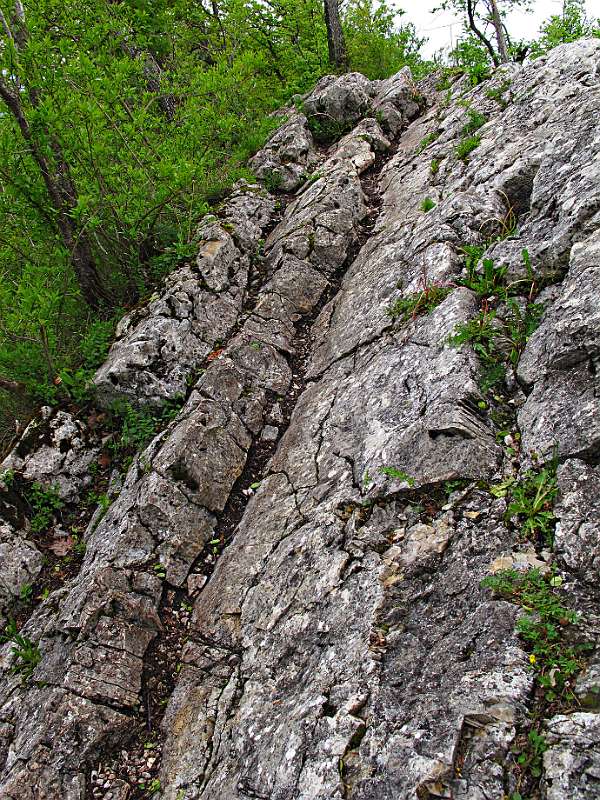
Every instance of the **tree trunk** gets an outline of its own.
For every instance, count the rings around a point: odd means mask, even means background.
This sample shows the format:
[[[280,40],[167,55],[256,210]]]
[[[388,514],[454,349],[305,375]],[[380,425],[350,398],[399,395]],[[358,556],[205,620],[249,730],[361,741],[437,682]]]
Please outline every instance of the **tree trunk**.
[[[495,66],[498,66],[500,62],[498,56],[491,43],[482,31],[477,26],[475,19],[475,7],[477,0],[467,0],[467,4],[466,8],[468,21],[470,30],[475,34],[484,45],[490,54],[490,55]]]
[[[98,274],[89,242],[83,231],[78,230],[71,214],[77,203],[77,193],[70,176],[70,172],[59,143],[49,130],[43,130],[52,155],[48,157],[29,123],[22,102],[22,90],[26,89],[30,101],[34,109],[38,107],[40,102],[39,90],[29,86],[19,78],[17,88],[13,90],[4,78],[0,75],[0,97],[10,112],[33,159],[40,171],[50,203],[55,214],[56,224],[63,243],[68,252],[83,296],[87,304],[95,308],[107,297]],[[20,0],[15,0],[12,28],[0,10],[0,21],[5,32],[12,40],[19,53],[28,41],[23,8]]]
[[[490,0],[491,13],[492,17],[492,21],[495,30],[500,63],[509,63],[509,58],[505,34],[497,3],[496,0]]]
[[[339,0],[324,0],[325,21],[327,30],[329,57],[329,61],[337,70],[344,71],[347,67],[347,56],[344,38],[339,11]]]

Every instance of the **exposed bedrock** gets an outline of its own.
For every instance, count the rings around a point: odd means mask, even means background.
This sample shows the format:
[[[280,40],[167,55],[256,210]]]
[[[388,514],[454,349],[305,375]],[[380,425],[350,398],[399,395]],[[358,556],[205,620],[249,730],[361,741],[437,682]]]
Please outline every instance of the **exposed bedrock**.
[[[375,83],[357,74],[323,78],[251,162],[264,187],[239,185],[219,215],[200,223],[197,261],[171,274],[161,295],[124,318],[108,359],[94,378],[104,407],[120,398],[152,406],[181,395],[187,399],[178,416],[135,458],[111,507],[88,526],[82,569],[37,605],[20,630],[41,652],[28,682],[15,671],[10,642],[0,649],[0,798],[32,800],[142,797],[121,773],[94,784],[93,773],[128,749],[134,725],[152,721],[145,689],[158,643],[170,641],[174,596],[192,609],[160,726],[160,746],[151,770],[158,796],[170,800],[311,800],[315,798],[500,800],[517,790],[514,749],[528,727],[537,696],[529,653],[515,626],[522,609],[479,585],[500,564],[553,567],[580,620],[578,634],[593,645],[598,631],[600,348],[600,135],[600,41],[579,41],[525,66],[500,69],[480,88],[457,82],[448,97],[432,77],[416,86],[407,71]],[[522,309],[533,284],[543,308],[537,329],[519,349],[502,402],[485,395],[478,351],[449,339],[485,307],[506,315],[508,306],[465,286],[465,247],[476,247],[501,266]],[[600,659],[590,646],[589,661],[572,685],[579,707],[568,713],[548,712],[541,724],[547,745],[536,795],[547,799],[600,797]],[[83,420],[50,409],[2,465],[27,481],[56,482],[66,502],[86,489],[86,468],[99,449]],[[488,491],[555,459],[558,469],[554,544],[526,541],[507,517],[506,491]],[[0,609],[7,617],[21,585],[43,568],[29,513],[11,487],[1,484],[0,552],[10,553],[0,581]],[[442,300],[425,314],[393,320],[390,305],[432,286],[444,290]],[[484,115],[479,144],[464,159],[457,151],[473,111]],[[216,543],[222,551],[212,571],[205,569],[205,556]]]

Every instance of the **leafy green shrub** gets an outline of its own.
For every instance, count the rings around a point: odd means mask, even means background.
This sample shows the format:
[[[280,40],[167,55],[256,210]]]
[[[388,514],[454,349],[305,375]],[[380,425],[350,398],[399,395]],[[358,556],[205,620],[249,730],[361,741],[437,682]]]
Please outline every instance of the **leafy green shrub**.
[[[26,493],[26,498],[30,505],[34,513],[30,520],[31,528],[34,533],[40,533],[46,530],[52,522],[56,513],[64,507],[64,502],[60,497],[57,486],[45,486],[38,482],[34,482],[30,488]]]
[[[507,270],[505,266],[496,266],[493,260],[488,258],[481,260],[486,245],[463,245],[463,251],[465,255],[465,265],[468,277],[458,283],[469,288],[482,298],[487,298],[494,295],[504,299],[506,295],[505,279]]]
[[[144,450],[160,430],[176,417],[183,404],[183,397],[164,402],[159,408],[136,408],[127,402],[121,401],[114,404],[111,411],[117,425],[120,429],[119,435],[112,442],[112,448],[115,453],[120,456],[127,454],[131,455]]]
[[[535,569],[523,573],[512,570],[504,570],[495,575],[486,577],[481,584],[507,600],[520,606],[528,612],[517,621],[517,630],[531,653],[530,664],[548,702],[572,703],[575,699],[572,687],[572,679],[585,665],[585,652],[590,648],[586,645],[568,645],[564,640],[565,627],[578,621],[577,614],[563,605],[553,584],[560,583],[555,578],[543,575]]]
[[[479,39],[472,34],[467,34],[460,39],[450,55],[452,62],[458,65],[458,69],[468,75],[472,86],[478,85],[489,78],[491,74],[491,67],[489,55]]]
[[[555,518],[553,510],[553,505],[558,493],[556,478],[556,464],[552,463],[538,470],[529,470],[520,481],[513,483],[509,490],[509,502],[506,513],[508,519],[515,517],[524,535],[531,540],[541,537],[547,545],[552,546],[554,534]]]
[[[466,137],[474,133],[488,121],[487,118],[484,114],[473,109],[469,109],[468,114],[469,119],[462,128],[461,132],[464,137]]]
[[[456,148],[455,153],[458,158],[466,163],[468,160],[468,156],[481,144],[481,137],[478,135],[472,135],[460,141]]]
[[[411,488],[415,482],[414,478],[409,475],[405,472],[395,467],[391,466],[382,466],[378,469],[379,473],[391,478],[407,483]]]
[[[433,131],[425,136],[420,142],[417,148],[417,153],[421,153],[424,150],[439,137],[441,131]]]

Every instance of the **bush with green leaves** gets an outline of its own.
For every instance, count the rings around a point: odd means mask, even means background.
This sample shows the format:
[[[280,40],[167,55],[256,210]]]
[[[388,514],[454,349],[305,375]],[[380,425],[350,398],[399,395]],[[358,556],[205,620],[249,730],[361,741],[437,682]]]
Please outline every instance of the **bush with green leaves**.
[[[521,480],[512,482],[508,494],[509,500],[506,515],[507,519],[515,518],[524,536],[531,541],[541,539],[544,544],[552,546],[554,537],[555,517],[553,510],[553,505],[558,493],[556,477],[556,463],[552,462],[538,470],[532,469],[527,471]]]
[[[15,620],[10,620],[1,634],[0,632],[0,643],[4,643],[8,642],[12,643],[11,653],[13,657],[13,663],[10,670],[13,673],[22,675],[24,681],[28,681],[39,663],[41,659],[41,654],[38,646],[32,642],[29,638],[19,634]]]
[[[56,515],[64,506],[64,501],[60,498],[58,487],[54,486],[46,486],[38,482],[34,482],[25,494],[27,500],[33,512],[30,520],[31,528],[34,533],[41,533],[48,529],[52,523]]]
[[[456,147],[455,151],[456,157],[466,163],[468,160],[468,156],[481,144],[481,137],[477,134],[463,138]]]
[[[222,199],[238,177],[253,178],[244,164],[281,120],[269,113],[310,89],[330,69],[322,0],[278,0],[277,4],[239,0],[210,4],[178,0],[138,0],[134,3],[73,0],[25,0],[23,32],[18,41],[6,31],[15,21],[6,13],[7,29],[0,28],[0,77],[21,108],[32,138],[26,142],[8,105],[0,103],[0,376],[23,385],[41,401],[54,403],[67,396],[81,404],[89,399],[89,371],[108,343],[100,327],[116,306],[133,305],[151,293],[156,283],[182,259],[194,256],[193,236],[199,219]],[[384,78],[408,63],[417,75],[428,68],[418,53],[420,43],[411,25],[402,26],[399,14],[384,2],[349,0],[342,13],[350,65],[373,78]],[[102,286],[101,311],[85,307],[75,267],[75,252],[84,248]],[[56,187],[70,186],[58,211],[38,162],[41,153]],[[1,391],[0,404],[10,418],[23,403]],[[66,245],[59,219],[71,229],[71,246]],[[82,341],[88,331],[95,342],[88,350]]]
[[[553,15],[541,25],[539,38],[531,43],[530,54],[534,58],[544,54],[556,46],[575,41],[582,38],[591,37],[600,38],[600,18],[592,19],[587,17],[583,0],[564,0],[563,4],[562,13]]]
[[[485,578],[481,585],[507,600],[522,607],[526,612],[517,620],[517,630],[531,655],[529,660],[531,667],[547,701],[569,704],[574,702],[573,678],[585,664],[585,655],[591,649],[585,644],[577,645],[567,644],[565,635],[567,626],[576,623],[578,615],[562,603],[559,591],[561,579],[554,575],[542,575],[538,569],[524,572],[506,570]]]

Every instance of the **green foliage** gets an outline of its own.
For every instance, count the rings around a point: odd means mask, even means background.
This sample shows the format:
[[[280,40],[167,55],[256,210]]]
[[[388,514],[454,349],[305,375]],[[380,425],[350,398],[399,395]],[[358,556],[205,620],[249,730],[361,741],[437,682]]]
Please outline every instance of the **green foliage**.
[[[569,645],[564,641],[565,627],[578,621],[577,614],[563,605],[554,584],[561,584],[555,577],[544,576],[537,570],[530,570],[524,573],[513,570],[505,570],[483,580],[481,585],[490,589],[496,594],[522,607],[527,612],[517,621],[517,629],[531,654],[529,661],[547,702],[572,703],[575,699],[572,687],[572,679],[581,669],[585,662],[584,655],[587,649],[586,645]]]
[[[15,477],[15,473],[14,469],[5,469],[0,476],[0,480],[4,483],[7,488],[10,488],[14,482]]]
[[[425,136],[420,142],[417,147],[417,153],[420,153],[424,150],[439,137],[440,133],[439,131],[433,131]]]
[[[431,160],[430,165],[430,170],[432,175],[436,175],[438,173],[440,165],[440,161],[435,158]]]
[[[436,204],[431,197],[427,197],[423,199],[420,205],[421,212],[427,213],[434,208],[435,208]]]
[[[524,535],[529,539],[534,541],[541,536],[547,545],[552,546],[554,536],[555,516],[553,510],[553,505],[558,493],[556,478],[556,464],[552,463],[538,470],[529,470],[520,481],[513,483],[509,490],[509,501],[506,514],[507,518],[516,518]]]
[[[130,456],[145,449],[158,432],[177,416],[183,404],[183,398],[165,402],[159,408],[137,408],[126,402],[119,402],[114,404],[111,411],[120,430],[119,434],[112,443],[112,448],[116,455],[120,457]]]
[[[33,587],[30,583],[26,583],[21,585],[19,592],[19,597],[22,602],[28,603],[32,600],[33,594]]]
[[[280,189],[283,181],[283,175],[277,170],[273,170],[266,170],[261,179],[264,186],[267,191],[273,193]]]
[[[67,396],[81,404],[89,399],[89,372],[111,340],[106,327],[83,303],[70,252],[60,237],[56,215],[32,147],[45,154],[53,172],[61,172],[60,160],[53,155],[59,146],[74,190],[68,217],[78,240],[88,243],[111,307],[120,303],[136,304],[174,265],[194,255],[193,235],[197,222],[239,177],[251,177],[244,164],[281,120],[269,114],[295,94],[307,92],[329,69],[322,0],[279,0],[275,3],[234,0],[211,5],[180,0],[138,0],[134,3],[74,0],[25,2],[27,40],[19,54],[0,28],[0,72],[12,87],[20,81],[19,97],[33,136],[26,143],[6,105],[0,109],[0,375],[22,382],[40,400],[51,403]],[[408,64],[421,73],[427,68],[420,58],[414,28],[398,26],[399,15],[384,3],[354,0],[344,6],[343,21],[351,67],[379,79]],[[339,134],[323,123],[323,135]],[[18,410],[3,394],[0,403]]]
[[[41,654],[38,646],[33,643],[30,639],[19,634],[15,620],[10,620],[5,629],[0,635],[0,643],[12,642],[12,646],[11,651],[14,661],[10,669],[12,673],[21,675],[25,681],[29,680],[34,670],[41,660]]]
[[[420,315],[429,313],[443,301],[448,295],[452,291],[452,287],[436,285],[437,284],[426,284],[422,290],[409,295],[405,297],[399,297],[387,310],[387,314],[393,319],[399,319],[403,323]]]
[[[463,137],[467,137],[474,133],[487,122],[487,118],[484,114],[473,109],[468,109],[468,121],[463,126],[461,130]]]
[[[489,78],[491,74],[491,68],[490,57],[485,48],[477,38],[471,34],[467,34],[460,39],[455,47],[450,54],[450,59],[453,64],[467,75],[472,86],[476,86]]]
[[[56,513],[64,507],[64,503],[60,497],[56,486],[45,486],[38,482],[34,482],[30,488],[26,493],[26,498],[31,507],[34,512],[30,520],[31,528],[34,533],[40,533],[46,530],[52,522]]]
[[[464,245],[462,249],[465,254],[465,266],[467,273],[466,279],[462,280],[461,284],[471,289],[481,298],[489,297],[495,295],[502,298],[506,296],[505,282],[506,266],[496,266],[493,260],[488,258],[482,260],[483,253],[486,249],[485,245]]]
[[[476,134],[465,138],[460,141],[455,150],[456,157],[466,163],[471,152],[472,152],[481,144],[481,137]]]
[[[351,70],[361,72],[371,79],[383,79],[396,72],[404,66],[408,65],[416,79],[422,77],[430,71],[433,65],[423,60],[419,53],[424,40],[419,39],[412,24],[398,24],[404,12],[396,9],[386,2],[374,2],[374,0],[349,0],[342,14],[342,20]]]
[[[509,92],[511,85],[511,80],[505,80],[498,87],[486,89],[485,93],[488,98],[493,100],[499,104],[502,109],[505,109],[508,105],[508,100],[505,99],[505,95]]]
[[[521,768],[531,774],[533,778],[538,778],[542,776],[543,756],[548,747],[544,737],[539,732],[532,728],[529,732],[527,738],[527,747],[517,756],[517,762]]]
[[[553,15],[541,26],[539,38],[531,44],[531,56],[535,58],[546,53],[553,48],[561,44],[575,41],[585,37],[600,37],[600,19],[593,20],[586,17],[584,0],[564,0],[562,14]]]
[[[388,477],[405,482],[411,487],[413,486],[415,482],[414,478],[409,475],[405,472],[395,467],[391,466],[381,466],[378,470],[380,474],[382,474]]]
[[[537,327],[544,308],[538,304],[527,303],[523,311],[515,299],[511,298],[507,304],[507,309],[502,319],[498,318],[495,310],[484,309],[478,315],[467,322],[457,326],[455,332],[448,340],[453,347],[461,347],[468,342],[481,361],[483,369],[480,387],[484,393],[500,383],[504,378],[507,364],[514,368],[518,363],[521,354],[531,334]]]

